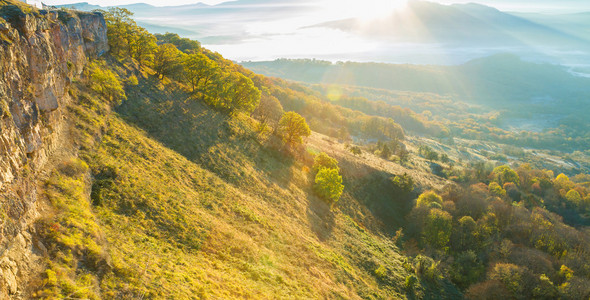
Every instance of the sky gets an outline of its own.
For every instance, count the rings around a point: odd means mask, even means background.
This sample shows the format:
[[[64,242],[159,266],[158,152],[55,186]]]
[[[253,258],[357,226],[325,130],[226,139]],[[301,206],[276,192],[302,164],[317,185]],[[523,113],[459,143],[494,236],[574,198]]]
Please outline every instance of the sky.
[[[91,4],[105,6],[123,5],[137,3],[146,3],[155,6],[174,6],[181,5],[192,4],[200,2],[212,5],[228,1],[226,0],[174,0],[168,0],[164,1],[158,0],[78,0],[80,1],[72,0],[44,0],[43,3],[51,5],[58,5],[75,3],[82,2],[87,2]]]

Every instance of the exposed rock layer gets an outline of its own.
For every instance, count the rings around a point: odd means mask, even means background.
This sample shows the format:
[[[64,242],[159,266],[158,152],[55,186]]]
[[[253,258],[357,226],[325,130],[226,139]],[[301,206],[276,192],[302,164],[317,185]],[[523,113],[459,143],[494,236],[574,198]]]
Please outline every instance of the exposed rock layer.
[[[38,258],[34,253],[43,252],[43,245],[33,240],[31,233],[34,229],[33,222],[39,215],[37,202],[38,198],[36,182],[45,166],[57,149],[62,147],[65,124],[64,114],[67,104],[71,101],[68,93],[70,82],[80,75],[87,61],[108,51],[105,20],[99,13],[70,13],[59,11],[32,10],[26,13],[15,5],[0,6],[0,299],[19,297],[25,283],[20,281],[33,267]]]

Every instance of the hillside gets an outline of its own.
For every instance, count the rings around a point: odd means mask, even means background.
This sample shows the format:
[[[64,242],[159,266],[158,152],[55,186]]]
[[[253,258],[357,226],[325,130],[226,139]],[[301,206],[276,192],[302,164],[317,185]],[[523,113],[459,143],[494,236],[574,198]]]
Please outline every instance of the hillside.
[[[49,228],[42,238],[53,261],[45,274],[76,274],[43,279],[44,287],[37,295],[49,296],[66,292],[65,283],[73,285],[72,291],[91,297],[117,298],[143,295],[149,298],[176,298],[188,295],[218,298],[321,298],[325,297],[370,298],[405,297],[404,284],[410,259],[402,255],[389,237],[400,224],[383,224],[402,219],[400,212],[406,210],[406,201],[387,194],[369,199],[359,198],[364,192],[350,187],[339,202],[340,209],[333,210],[322,200],[312,194],[309,165],[285,156],[256,139],[256,133],[247,119],[233,119],[191,99],[174,82],[164,85],[141,73],[136,73],[140,83],[126,90],[128,98],[114,115],[96,114],[107,110],[80,86],[74,117],[82,130],[75,131],[85,146],[80,155],[84,162],[74,161],[60,165],[46,183],[47,194],[53,205],[74,212],[83,211],[89,227],[72,225],[78,214],[57,213],[56,218],[43,221]],[[356,162],[354,171],[347,167],[347,159],[354,161],[352,154],[339,156],[346,182],[357,181],[359,172],[365,173],[361,189],[388,188],[382,184],[393,174]],[[62,259],[71,248],[74,260],[86,263],[74,267]],[[87,275],[98,283],[91,292],[82,292],[88,279]],[[427,286],[414,291],[419,295],[433,298],[433,291]],[[72,191],[74,181],[81,190],[92,188],[89,196]],[[105,133],[94,147],[87,147],[99,131]],[[380,205],[381,216],[373,213],[374,205]],[[50,231],[56,225],[60,228],[56,234]],[[454,289],[448,285],[450,299]],[[138,72],[131,67],[124,72]]]
[[[3,38],[0,51],[4,73],[0,73],[2,100],[2,198],[0,214],[0,297],[11,299],[335,299],[424,299],[549,298],[578,299],[590,297],[590,232],[590,176],[582,173],[569,177],[516,160],[511,166],[491,161],[464,161],[445,151],[464,151],[410,134],[390,117],[371,114],[367,108],[339,105],[321,92],[299,84],[258,75],[202,47],[199,42],[169,34],[155,36],[138,26],[127,11],[117,9],[92,13],[36,10],[12,1],[3,1],[0,11]],[[408,110],[408,121],[436,127]],[[513,149],[509,155],[521,155]]]
[[[313,60],[294,60],[282,59],[266,62],[241,62],[243,66],[257,73],[306,83],[312,88],[339,105],[369,114],[392,118],[406,129],[420,134],[439,135],[447,129],[453,136],[472,139],[481,139],[527,147],[568,151],[585,149],[590,144],[587,133],[587,124],[581,121],[589,104],[585,99],[590,95],[589,79],[573,75],[562,66],[529,62],[509,54],[499,55],[473,60],[459,66],[442,66],[343,62],[335,63]],[[425,112],[431,117],[418,116]]]
[[[333,64],[325,61],[297,60],[289,60],[283,59],[265,62],[242,62],[241,64],[261,74],[310,83],[339,84],[404,91],[427,92],[455,96],[465,101],[488,104],[503,108],[516,101],[524,103],[530,102],[532,98],[548,96],[558,100],[571,101],[584,97],[590,93],[588,89],[588,79],[574,76],[558,65],[541,64],[524,61],[514,55],[506,54],[500,54],[474,60],[458,66],[446,66],[387,64],[343,62]]]
[[[372,36],[402,42],[425,43],[456,44],[466,46],[526,47],[530,45],[543,46],[551,46],[558,45],[562,47],[569,45],[573,47],[588,47],[584,40],[551,27],[536,23],[524,18],[500,11],[494,8],[475,3],[444,5],[433,2],[423,1],[409,1],[404,8],[391,14],[384,18],[369,21],[356,19],[341,20],[315,25],[321,27],[328,27],[350,32],[365,36]]]

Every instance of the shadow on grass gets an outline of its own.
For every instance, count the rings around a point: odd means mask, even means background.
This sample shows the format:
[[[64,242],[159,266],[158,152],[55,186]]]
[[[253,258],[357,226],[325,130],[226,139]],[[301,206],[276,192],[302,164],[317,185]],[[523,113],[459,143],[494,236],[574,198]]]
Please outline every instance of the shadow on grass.
[[[402,195],[398,194],[390,179],[394,174],[372,168],[365,165],[360,166],[356,163],[345,160],[340,162],[345,188],[345,193],[350,195],[342,198],[338,204],[340,210],[351,217],[369,227],[373,224],[377,223],[380,228],[370,228],[374,230],[384,230],[387,234],[392,234],[403,225],[405,216],[411,209],[412,199],[413,195]],[[363,209],[369,212],[363,214]],[[374,218],[373,220],[367,218]]]
[[[334,214],[331,209],[329,204],[322,200],[316,197],[311,197],[309,204],[307,208],[306,214],[312,230],[316,235],[320,241],[325,241],[329,239],[332,235],[334,229],[335,223],[335,219]]]
[[[269,182],[275,183],[284,188],[288,186],[292,179],[291,165],[295,162],[292,158],[266,146],[259,144],[256,134],[247,123],[233,118],[208,106],[201,100],[191,95],[173,83],[163,86],[161,82],[153,76],[139,81],[139,85],[127,89],[128,99],[116,111],[127,121],[143,129],[151,136],[166,146],[217,175],[229,183],[242,187],[248,187],[251,183],[256,181],[256,177],[247,166],[251,166],[256,171],[264,175]]]

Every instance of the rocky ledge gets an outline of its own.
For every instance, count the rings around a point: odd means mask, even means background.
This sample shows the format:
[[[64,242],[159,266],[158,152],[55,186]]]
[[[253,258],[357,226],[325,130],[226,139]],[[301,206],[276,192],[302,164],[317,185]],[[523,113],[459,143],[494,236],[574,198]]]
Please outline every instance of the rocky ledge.
[[[80,75],[87,61],[108,51],[105,19],[100,13],[79,13],[60,10],[40,10],[15,2],[0,1],[0,299],[19,298],[24,285],[21,279],[35,266],[36,254],[45,247],[32,239],[33,223],[39,214],[37,202],[37,182],[41,172],[56,150],[63,146],[62,141],[66,131],[65,108],[71,100],[68,92],[70,83]]]

